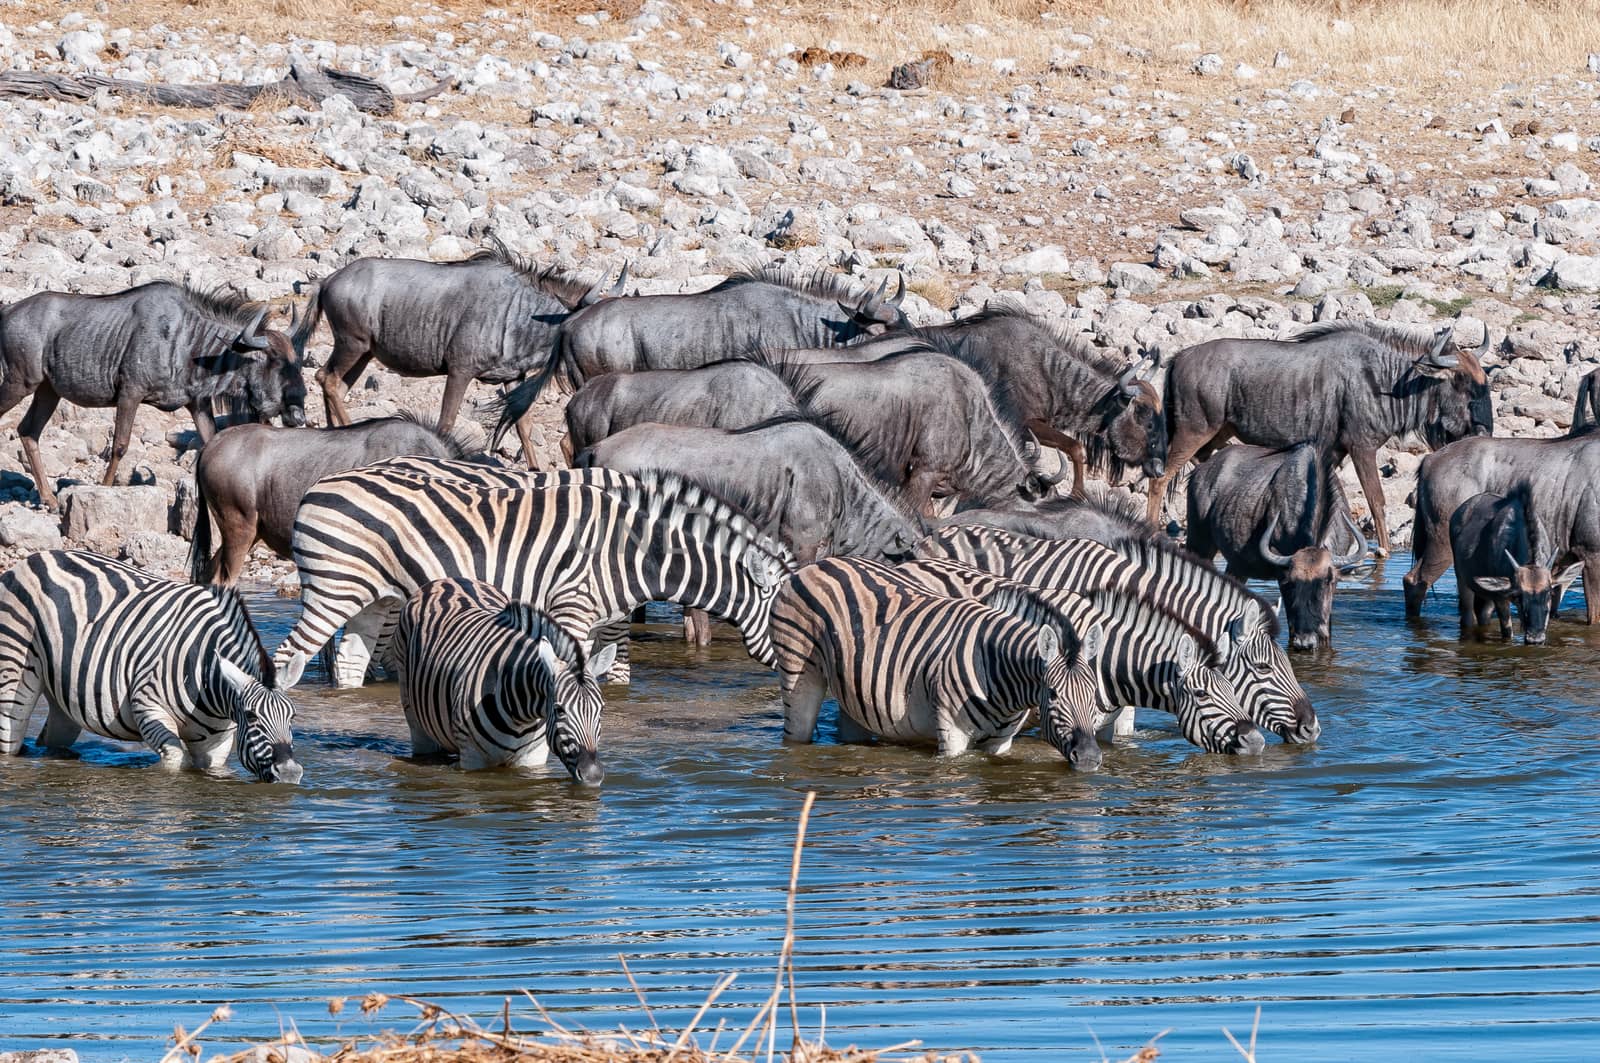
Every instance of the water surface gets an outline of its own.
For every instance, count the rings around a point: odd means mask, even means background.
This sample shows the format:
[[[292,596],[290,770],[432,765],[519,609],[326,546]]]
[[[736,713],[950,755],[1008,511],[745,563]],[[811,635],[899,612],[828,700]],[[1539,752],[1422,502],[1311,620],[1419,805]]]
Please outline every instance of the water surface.
[[[1002,1062],[1119,1057],[1162,1030],[1166,1060],[1236,1059],[1219,1027],[1245,1032],[1260,1004],[1263,1059],[1600,1059],[1600,725],[1595,670],[1600,633],[1558,623],[1547,648],[1458,643],[1449,577],[1419,625],[1401,619],[1402,558],[1340,593],[1334,654],[1296,662],[1325,724],[1320,744],[1239,758],[1198,753],[1157,713],[1092,776],[1071,775],[1055,753],[1030,739],[1005,758],[939,761],[919,751],[834,745],[784,749],[774,682],[729,637],[705,651],[686,650],[664,623],[635,648],[634,688],[612,696],[604,738],[608,777],[600,793],[579,792],[558,775],[471,774],[410,762],[393,684],[333,694],[315,676],[301,689],[297,749],[307,775],[299,789],[155,773],[150,754],[87,739],[78,763],[29,756],[0,764],[0,943],[0,1049],[68,1044],[87,1060],[154,1059],[175,1022],[192,1026],[223,1001],[235,1009],[212,1048],[294,1024],[313,1041],[375,1028],[353,1011],[328,1019],[326,998],[378,990],[426,997],[486,1018],[525,988],[564,1023],[595,1028],[644,1022],[617,957],[623,955],[661,1022],[683,1022],[722,973],[739,972],[721,1015],[742,1026],[770,988],[795,821],[805,790],[818,791],[802,873],[797,956],[802,1021],[814,1032],[824,1013],[830,1042],[884,1046],[912,1039]],[[297,603],[251,598],[272,645],[292,622]],[[406,1010],[394,1004],[378,1027],[405,1025]]]

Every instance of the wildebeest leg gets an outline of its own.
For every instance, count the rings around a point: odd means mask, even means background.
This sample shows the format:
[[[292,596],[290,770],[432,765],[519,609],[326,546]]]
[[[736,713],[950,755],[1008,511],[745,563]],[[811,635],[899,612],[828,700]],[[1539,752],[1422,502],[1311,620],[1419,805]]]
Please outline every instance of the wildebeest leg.
[[[340,336],[335,339],[334,347],[328,363],[318,370],[314,379],[323,388],[327,419],[329,427],[347,425],[351,420],[343,398],[363,373],[371,358],[370,348],[357,349],[347,342],[344,337]]]
[[[1352,449],[1349,454],[1375,525],[1377,545],[1374,555],[1381,558],[1390,556],[1390,543],[1385,514],[1385,504],[1377,461],[1376,449]]]
[[[1600,623],[1600,554],[1584,559],[1583,578],[1587,622],[1592,625]]]
[[[21,444],[35,478],[35,482],[43,505],[53,510],[58,508],[57,499],[45,473],[38,445],[42,432],[60,402],[60,397],[51,384],[45,380],[36,391],[32,401],[18,428]]]
[[[436,429],[439,434],[446,435],[453,431],[466,390],[472,379],[471,375],[452,368],[446,375],[446,383],[441,405],[440,414]]]
[[[1179,425],[1169,441],[1168,455],[1163,474],[1150,482],[1147,510],[1147,519],[1153,524],[1160,524],[1166,491],[1174,478],[1203,447],[1216,441],[1219,433],[1208,426],[1202,430]]]
[[[1511,639],[1511,623],[1509,599],[1501,598],[1494,601],[1494,609],[1498,617],[1502,640],[1507,640]]]
[[[127,451],[131,438],[131,433],[139,402],[120,395],[116,407],[112,439],[107,468],[102,480],[102,486],[113,486],[118,465]]]
[[[191,403],[189,407],[202,447],[210,441],[216,433],[216,423],[210,398],[200,398]]]
[[[570,432],[563,432],[560,441],[559,448],[563,459],[563,463],[567,468],[571,468],[574,455],[574,448],[572,438]]]
[[[1423,542],[1417,543],[1414,536],[1413,549],[1416,555],[1413,567],[1403,578],[1406,613],[1407,617],[1416,617],[1421,615],[1422,606],[1429,588],[1435,584],[1452,563],[1453,553],[1444,529],[1430,524],[1431,531]]]
[[[227,509],[218,514],[221,530],[222,544],[211,564],[211,582],[218,585],[230,587],[236,583],[256,539],[258,516],[255,510],[245,512],[235,509]]]
[[[700,609],[686,607],[683,612],[685,639],[689,644],[702,647],[708,645],[711,640],[711,620],[708,613]]]
[[[516,421],[516,429],[524,458],[530,470],[535,471],[541,471],[539,462],[535,453],[532,441],[531,429],[533,421],[533,414],[531,409]]]

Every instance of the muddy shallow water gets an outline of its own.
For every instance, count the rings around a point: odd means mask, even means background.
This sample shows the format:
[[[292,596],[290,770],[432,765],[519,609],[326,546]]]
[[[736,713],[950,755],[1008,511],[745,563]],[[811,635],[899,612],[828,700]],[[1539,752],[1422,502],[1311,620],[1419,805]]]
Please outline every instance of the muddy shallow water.
[[[1034,739],[999,761],[977,755],[941,762],[919,751],[834,745],[784,749],[774,682],[728,637],[697,654],[658,624],[635,648],[633,689],[613,694],[603,737],[608,776],[600,793],[579,792],[560,775],[469,774],[410,762],[393,684],[333,694],[315,676],[301,689],[296,748],[307,775],[298,789],[155,773],[149,755],[86,739],[78,763],[30,756],[0,764],[0,943],[0,1049],[69,1043],[85,1059],[155,1058],[175,1022],[193,1026],[221,1001],[235,1006],[214,1047],[295,1024],[312,1040],[373,1028],[353,1011],[329,1020],[325,998],[377,990],[427,997],[486,1018],[524,988],[566,1024],[645,1023],[617,957],[623,955],[661,1021],[683,1022],[723,972],[740,972],[722,1014],[741,1027],[771,986],[794,823],[805,789],[818,791],[802,874],[797,955],[802,1022],[814,1032],[825,1007],[829,1042],[889,1045],[909,1039],[1011,1061],[1118,1056],[1160,1031],[1167,1060],[1233,1057],[1219,1027],[1246,1032],[1260,1003],[1262,1058],[1303,1061],[1405,1055],[1426,1059],[1600,1059],[1600,632],[1560,622],[1547,648],[1457,643],[1453,585],[1447,576],[1420,625],[1401,619],[1402,557],[1340,593],[1333,654],[1295,662],[1324,722],[1322,742],[1243,759],[1197,753],[1156,713],[1091,776],[1076,776]],[[288,629],[297,603],[252,597],[270,646]]]

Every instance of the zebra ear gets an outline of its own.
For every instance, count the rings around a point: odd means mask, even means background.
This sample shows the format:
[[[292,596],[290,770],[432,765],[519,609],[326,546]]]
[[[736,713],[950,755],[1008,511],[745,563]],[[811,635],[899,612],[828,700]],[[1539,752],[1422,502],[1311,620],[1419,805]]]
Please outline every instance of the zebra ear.
[[[773,587],[778,583],[780,576],[775,570],[776,566],[769,559],[753,550],[747,550],[744,554],[743,561],[745,568],[759,586],[764,589]]]
[[[589,658],[587,668],[588,675],[597,678],[607,675],[613,668],[618,653],[619,643],[612,642],[607,644]]]
[[[1080,662],[1098,661],[1104,641],[1104,630],[1102,624],[1094,623],[1078,634],[1080,643],[1079,656]]]
[[[225,682],[238,694],[243,695],[256,680],[241,669],[232,661],[224,657],[218,656],[217,663],[219,672]]]
[[[552,645],[548,639],[542,638],[537,643],[536,652],[539,659],[544,668],[553,674],[557,671],[560,663]]]
[[[297,685],[302,678],[308,661],[308,656],[304,653],[296,651],[290,655],[282,668],[278,669],[275,689],[282,691],[290,689]]]
[[[1177,646],[1177,662],[1181,672],[1186,673],[1192,670],[1199,660],[1199,648],[1193,637],[1186,634],[1179,639]]]
[[[1046,665],[1053,663],[1060,653],[1060,641],[1059,636],[1054,627],[1049,625],[1041,625],[1037,632],[1036,645],[1038,653]]]

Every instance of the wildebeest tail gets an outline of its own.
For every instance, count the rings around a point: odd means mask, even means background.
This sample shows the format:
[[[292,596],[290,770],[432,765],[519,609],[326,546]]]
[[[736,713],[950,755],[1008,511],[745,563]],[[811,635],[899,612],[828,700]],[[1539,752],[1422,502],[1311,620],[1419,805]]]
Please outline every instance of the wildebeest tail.
[[[207,583],[211,577],[212,539],[210,508],[198,475],[195,480],[197,495],[196,520],[188,560],[188,566],[191,582],[198,584]]]
[[[320,303],[320,283],[312,286],[311,293],[303,314],[291,332],[290,341],[297,358],[303,361],[307,344],[320,322],[322,314]]]

